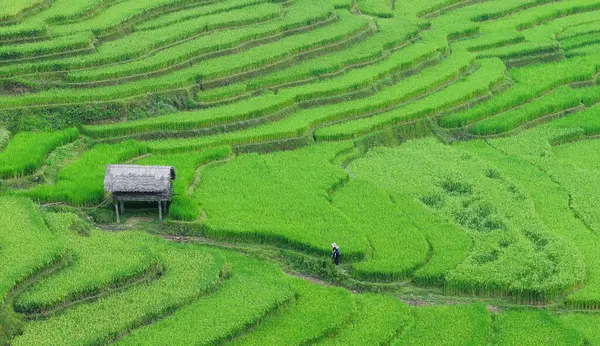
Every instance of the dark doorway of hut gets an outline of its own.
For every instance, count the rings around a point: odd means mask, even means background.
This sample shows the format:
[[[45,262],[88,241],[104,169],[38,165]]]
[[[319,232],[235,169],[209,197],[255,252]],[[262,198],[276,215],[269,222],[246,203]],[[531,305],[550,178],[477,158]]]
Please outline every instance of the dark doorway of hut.
[[[154,202],[140,201],[113,201],[115,214],[117,223],[126,223],[149,222],[156,220],[162,221],[168,213],[170,205],[170,201],[158,201]]]
[[[154,203],[158,208],[159,219],[162,223],[163,215],[168,211],[168,204],[171,200],[173,195],[173,185],[172,181],[176,178],[175,171],[172,166],[152,166],[130,165],[118,164],[120,165],[107,165],[104,186],[105,193],[112,198],[115,208],[117,223],[120,223],[120,217],[125,208],[125,201],[130,207],[130,203]]]

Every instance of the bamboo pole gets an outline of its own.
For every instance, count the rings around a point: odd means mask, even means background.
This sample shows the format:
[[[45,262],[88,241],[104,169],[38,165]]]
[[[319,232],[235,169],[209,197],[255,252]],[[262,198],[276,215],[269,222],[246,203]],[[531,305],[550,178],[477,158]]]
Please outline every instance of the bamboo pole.
[[[162,214],[162,202],[160,201],[158,201],[159,216],[159,220],[162,222],[163,219]]]
[[[115,207],[117,223],[120,224],[120,219],[118,203],[116,200],[114,203]]]

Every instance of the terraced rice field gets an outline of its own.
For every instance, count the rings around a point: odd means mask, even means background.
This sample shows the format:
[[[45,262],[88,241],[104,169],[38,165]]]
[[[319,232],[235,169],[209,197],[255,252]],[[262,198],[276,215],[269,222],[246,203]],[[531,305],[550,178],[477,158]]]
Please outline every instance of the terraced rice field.
[[[600,114],[600,0],[82,0],[0,0],[0,345],[217,345],[600,345]],[[155,204],[127,203],[118,225],[114,206],[103,187],[106,164],[173,165],[177,174],[164,222],[159,221]],[[341,263],[337,267],[330,259],[332,241],[340,245]]]

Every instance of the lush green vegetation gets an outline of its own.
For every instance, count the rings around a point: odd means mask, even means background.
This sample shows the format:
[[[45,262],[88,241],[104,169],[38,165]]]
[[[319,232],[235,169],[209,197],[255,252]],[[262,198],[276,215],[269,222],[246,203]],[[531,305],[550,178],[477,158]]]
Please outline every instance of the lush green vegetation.
[[[173,166],[177,173],[177,178],[174,183],[174,191],[175,195],[169,209],[169,216],[177,220],[192,221],[197,219],[200,213],[200,209],[198,205],[192,198],[188,196],[188,192],[195,178],[195,174],[198,167],[209,162],[227,158],[231,153],[230,147],[221,147],[198,152],[191,152],[175,155],[155,155],[136,161],[136,164],[143,165],[154,165]]]
[[[5,178],[16,177],[32,173],[36,170],[40,168],[49,152],[60,146],[73,141],[79,136],[77,129],[68,129],[63,131],[49,132],[22,132],[18,133],[8,141],[8,137],[2,142],[9,141],[6,147],[0,153],[0,177]]]
[[[600,53],[600,0],[301,0],[279,1],[253,0],[0,0],[0,275],[0,345],[172,345],[250,344],[255,345],[600,345],[597,314],[600,308],[600,140]],[[173,196],[159,222],[155,202],[127,201],[119,224],[115,224],[116,205],[102,188],[107,164],[174,166]],[[342,259],[337,267],[331,257],[333,241],[338,244]]]

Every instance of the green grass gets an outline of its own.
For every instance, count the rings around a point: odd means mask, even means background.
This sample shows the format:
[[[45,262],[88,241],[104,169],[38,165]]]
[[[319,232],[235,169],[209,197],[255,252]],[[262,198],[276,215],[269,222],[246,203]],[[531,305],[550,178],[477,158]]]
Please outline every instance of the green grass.
[[[485,344],[488,339],[491,332],[491,318],[483,304],[460,305],[444,305],[416,308],[412,310],[413,319],[397,340],[391,344],[395,346],[404,345],[480,345]]]
[[[246,130],[209,137],[186,139],[181,139],[147,142],[151,151],[160,152],[174,152],[184,150],[195,149],[218,145],[231,145],[278,140],[304,136],[310,130],[315,127],[329,122],[338,121],[390,108],[394,108],[403,102],[428,93],[460,76],[472,64],[472,56],[467,52],[463,52],[452,55],[441,63],[425,70],[421,75],[409,77],[392,86],[383,89],[375,95],[360,99],[314,108],[299,111],[281,121]],[[285,93],[279,93],[277,97],[284,97]],[[309,88],[310,84],[304,87]]]
[[[496,345],[558,345],[584,345],[583,336],[573,328],[569,328],[559,319],[548,312],[543,310],[539,311],[520,311],[509,311],[498,314],[494,317],[494,332],[493,344]]]
[[[157,261],[156,255],[147,249],[145,245],[151,238],[144,233],[136,232],[128,232],[112,234],[92,229],[88,235],[78,233],[70,228],[72,224],[76,222],[77,216],[70,214],[49,214],[44,217],[50,226],[53,233],[73,254],[73,262],[55,275],[39,281],[20,296],[15,305],[18,311],[35,312],[43,312],[59,305],[65,303],[96,294],[104,289],[118,286],[118,284],[142,275]]]
[[[393,12],[389,2],[385,0],[360,0],[356,2],[362,13],[371,15],[385,18],[393,16]]]
[[[5,0],[0,3],[0,20],[5,20],[17,15],[23,11],[27,9],[40,4],[43,0],[26,0],[15,2],[9,0]]]
[[[235,25],[236,20],[256,18],[253,14],[242,15],[241,11],[233,11],[234,21],[220,21],[221,15],[217,14],[200,18],[192,18],[188,20],[153,30],[137,31],[99,45],[94,53],[59,59],[43,60],[38,62],[10,65],[0,68],[0,75],[11,76],[28,73],[61,70],[67,70],[85,67],[95,67],[124,60],[133,59],[149,52],[153,52],[153,56],[147,56],[143,59],[127,63],[125,67],[135,66],[143,67],[146,60],[148,65],[155,65],[159,63],[178,61],[185,58],[189,58],[196,54],[204,53],[235,46],[249,40],[279,33],[325,19],[330,16],[333,10],[331,7],[323,6],[323,2],[319,0],[302,0],[296,2],[284,10],[284,18],[251,26],[215,31],[208,35],[196,36],[212,28],[222,28]],[[163,45],[177,43],[175,46],[163,49],[159,52],[152,51]]]
[[[598,66],[593,56],[577,57],[557,62],[539,65],[534,65],[511,70],[510,75],[515,81],[515,85],[503,93],[498,95],[483,103],[465,111],[446,115],[440,119],[440,124],[445,127],[460,127],[492,115],[506,111],[523,104],[540,96],[545,92],[566,83],[592,79]]]
[[[136,26],[136,30],[146,30],[169,25],[183,21],[191,18],[202,17],[213,14],[226,12],[240,8],[243,8],[267,2],[266,0],[234,0],[236,1],[220,2],[212,4],[203,4],[200,6],[184,9],[158,17],[144,22]],[[252,7],[248,10],[254,11],[256,9]]]
[[[47,155],[53,150],[60,146],[73,141],[78,137],[79,133],[77,129],[72,128],[63,131],[47,132],[20,132],[11,138],[3,151],[0,151],[0,178],[6,178],[17,177],[33,173],[42,166]]]
[[[51,345],[56,344],[67,345],[96,344],[110,342],[131,329],[150,322],[171,311],[199,297],[219,283],[219,273],[224,264],[223,257],[202,250],[195,246],[171,245],[157,238],[145,243],[158,257],[159,261],[165,268],[163,274],[157,279],[133,286],[126,290],[103,297],[89,304],[80,304],[60,314],[52,316],[44,320],[32,321],[26,325],[22,334],[13,340],[13,345]],[[73,333],[73,328],[77,328],[78,333]],[[126,248],[120,250],[126,252]]]
[[[394,196],[410,196],[424,204],[432,212],[462,228],[473,240],[473,246],[465,260],[446,273],[444,285],[448,292],[474,294],[511,295],[518,299],[551,299],[581,282],[585,275],[585,266],[581,257],[571,242],[564,240],[564,233],[548,230],[546,221],[521,186],[521,181],[510,180],[511,169],[498,167],[494,156],[475,157],[470,151],[486,147],[485,142],[468,142],[463,146],[447,146],[431,139],[409,141],[396,149],[377,148],[350,165],[350,169],[357,177],[373,181]],[[435,244],[431,243],[434,251],[435,257]]]
[[[231,153],[230,147],[221,147],[198,152],[191,152],[174,155],[153,155],[135,162],[139,165],[153,165],[174,166],[177,177],[174,182],[173,186],[174,196],[169,208],[169,217],[176,220],[191,221],[197,219],[200,213],[200,209],[197,203],[187,193],[188,189],[194,180],[196,170],[199,166],[209,162],[227,158]]]
[[[150,343],[157,344],[183,345],[198,344],[214,344],[243,332],[250,326],[261,321],[270,313],[293,300],[293,291],[289,280],[284,277],[278,267],[272,264],[228,252],[225,255],[230,263],[233,270],[233,275],[225,280],[220,289],[214,294],[200,298],[189,305],[177,311],[170,316],[155,323],[135,330],[117,343],[123,345],[137,345]]]
[[[333,165],[329,162],[338,152],[348,148],[347,142],[328,146],[312,146],[293,152],[281,152],[265,155],[250,154],[238,156],[229,162],[203,167],[199,172],[201,178],[193,194],[208,217],[205,233],[210,236],[243,239],[261,242],[273,242],[328,256],[331,242],[337,242],[344,256],[349,259],[363,256],[367,245],[366,238],[357,226],[351,223],[344,214],[331,205],[328,199],[328,191],[347,179],[347,173],[341,168]]]
[[[599,316],[595,314],[574,313],[560,315],[559,317],[563,325],[562,328],[568,330],[569,328],[577,331],[583,335],[588,343],[592,345],[600,345],[600,335],[597,326],[600,321]],[[569,331],[571,336],[572,335],[576,334],[571,331]]]
[[[152,63],[152,59],[137,60],[124,64],[114,65],[68,73],[67,77],[69,81],[79,83],[121,77],[133,74],[137,74],[163,68],[198,54],[228,47],[220,36],[207,35],[210,41],[193,40],[195,46],[205,48],[192,50],[182,56],[180,52],[185,51],[186,46],[177,45],[153,59],[160,62]],[[270,20],[280,15],[281,7],[275,4],[266,3],[254,6],[248,10],[244,9],[228,11],[228,12],[199,19],[192,19],[175,25],[176,27],[168,27],[161,30],[169,33],[173,40],[194,36],[199,33],[212,31],[220,28],[241,26],[245,24]],[[145,35],[152,34],[156,37],[162,37],[160,30],[154,30]],[[163,38],[159,43],[169,43]],[[172,34],[177,32],[177,36]]]
[[[51,40],[38,42],[27,43],[15,45],[3,45],[0,49],[0,60],[22,59],[28,57],[36,57],[49,54],[65,52],[79,49],[92,48],[95,41],[95,36],[90,32],[83,32],[71,35],[59,37]]]
[[[351,319],[356,307],[351,294],[342,288],[328,287],[310,283],[300,279],[292,281],[292,286],[297,296],[296,301],[281,311],[264,320],[254,329],[249,333],[232,340],[231,345],[271,345],[284,343],[298,345],[313,342],[335,331]]]
[[[579,128],[583,130],[586,135],[594,135],[600,133],[600,123],[599,119],[600,109],[600,105],[597,104],[588,108],[584,111],[565,117],[552,121],[549,125],[550,127],[559,128]]]
[[[415,269],[426,261],[429,253],[429,245],[424,234],[411,222],[407,215],[398,209],[388,193],[368,181],[360,179],[353,179],[333,195],[333,205],[345,214],[363,233],[367,237],[372,253],[366,262],[357,263],[353,265],[353,274],[361,278],[390,279],[397,279],[412,273]]]
[[[57,88],[32,94],[27,94],[2,98],[0,108],[25,106],[112,100],[135,96],[146,96],[148,92],[156,92],[191,87],[199,82],[223,77],[236,73],[244,72],[258,68],[318,47],[336,42],[354,35],[366,29],[368,23],[366,19],[355,17],[346,12],[342,11],[337,15],[342,19],[326,27],[318,28],[306,33],[302,33],[273,42],[255,47],[236,55],[228,55],[205,61],[163,76],[150,78],[119,85],[102,87],[91,89],[77,89],[76,93],[71,89]]]
[[[408,122],[415,119],[432,115],[454,106],[467,102],[475,97],[485,95],[493,85],[503,80],[505,71],[504,66],[499,60],[489,59],[481,61],[481,67],[472,74],[438,91],[393,110],[369,117],[327,126],[316,131],[316,138],[320,140],[335,140],[355,138],[377,130],[403,122]]]
[[[409,322],[410,317],[408,306],[397,299],[390,296],[371,294],[363,294],[354,296],[357,308],[353,318],[351,322],[336,334],[325,339],[318,345],[364,345],[387,344],[403,331]]]
[[[515,128],[525,123],[544,116],[560,112],[580,105],[580,98],[577,91],[567,86],[562,86],[551,92],[522,106],[502,113],[474,124],[470,129],[471,132],[478,135],[487,135],[501,133]]]
[[[0,270],[0,302],[4,303],[5,298],[12,289],[23,280],[32,275],[44,267],[50,265],[61,257],[64,251],[64,244],[48,230],[38,209],[30,200],[22,198],[6,197],[0,197],[0,205],[2,209],[10,212],[0,214],[0,259],[4,264]]]
[[[56,184],[39,185],[32,189],[21,193],[40,201],[61,201],[71,203],[77,205],[86,205],[97,204],[103,201],[104,197],[104,177],[106,169],[106,165],[120,163],[138,156],[144,154],[146,150],[145,146],[139,143],[132,141],[128,141],[117,144],[99,144],[94,146],[75,161],[66,166],[59,172]]]
[[[475,155],[494,161],[495,166],[508,178],[516,182],[513,191],[524,196],[528,196],[539,218],[544,224],[549,235],[554,235],[563,239],[563,244],[572,248],[559,251],[584,261],[587,273],[585,277],[577,278],[577,282],[584,279],[584,287],[569,294],[566,299],[566,305],[581,308],[592,308],[598,305],[600,301],[598,276],[596,272],[598,257],[592,249],[597,246],[597,235],[584,224],[574,213],[569,204],[569,191],[555,179],[552,167],[557,165],[548,151],[550,147],[546,136],[557,133],[546,129],[538,131],[525,132],[522,136],[511,138],[494,140],[491,145],[480,142],[469,145],[469,151]],[[555,274],[548,276],[549,282],[556,281],[559,277]],[[566,268],[576,269],[572,266],[578,262],[572,262]]]

